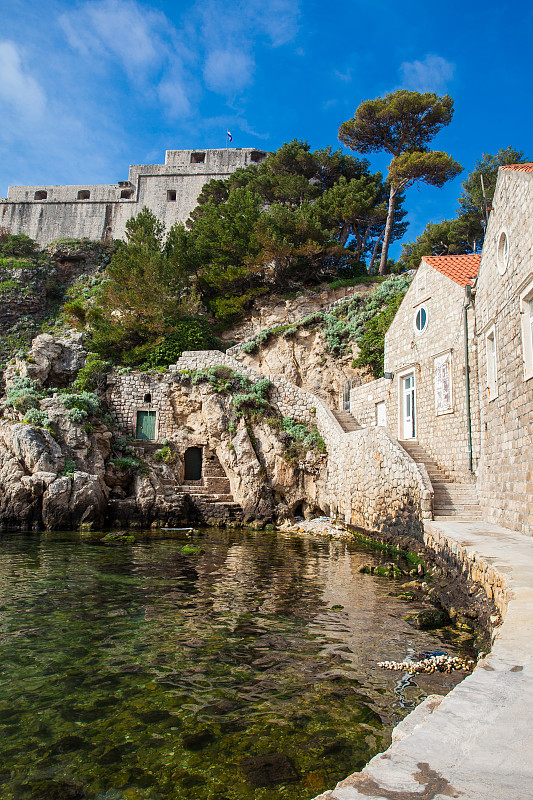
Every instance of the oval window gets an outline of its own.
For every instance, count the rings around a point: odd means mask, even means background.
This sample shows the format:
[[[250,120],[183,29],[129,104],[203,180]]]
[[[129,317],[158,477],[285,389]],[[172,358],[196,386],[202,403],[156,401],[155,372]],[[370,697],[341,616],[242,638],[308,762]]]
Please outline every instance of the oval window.
[[[497,252],[497,267],[500,275],[504,274],[508,265],[509,253],[509,241],[506,232],[502,231],[498,239]]]
[[[427,325],[427,313],[426,308],[423,306],[418,309],[416,313],[415,321],[415,325],[416,331],[420,333],[424,331]]]

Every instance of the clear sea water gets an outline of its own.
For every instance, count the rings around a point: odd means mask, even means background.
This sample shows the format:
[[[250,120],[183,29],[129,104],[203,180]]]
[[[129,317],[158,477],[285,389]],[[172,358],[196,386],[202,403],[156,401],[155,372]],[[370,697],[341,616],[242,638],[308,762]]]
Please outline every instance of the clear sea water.
[[[392,596],[402,582],[359,573],[359,566],[391,560],[358,543],[268,532],[206,530],[192,538],[205,551],[198,555],[181,554],[184,539],[148,540],[138,535],[134,544],[105,546],[76,533],[0,534],[0,797],[4,800],[264,800],[309,800],[364,764],[389,744],[391,728],[428,693],[447,693],[460,678],[459,674],[406,677],[377,668],[378,660],[400,660],[421,650],[442,649],[451,654],[472,655],[471,641],[452,627],[430,633],[414,629],[403,618],[417,606]]]

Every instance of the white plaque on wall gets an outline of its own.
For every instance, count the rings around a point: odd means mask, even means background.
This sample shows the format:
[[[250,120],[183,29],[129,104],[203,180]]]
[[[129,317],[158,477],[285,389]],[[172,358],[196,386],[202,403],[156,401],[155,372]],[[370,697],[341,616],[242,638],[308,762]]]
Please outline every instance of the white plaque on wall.
[[[435,406],[437,415],[452,412],[452,396],[451,373],[451,352],[435,357],[434,365],[435,381]]]

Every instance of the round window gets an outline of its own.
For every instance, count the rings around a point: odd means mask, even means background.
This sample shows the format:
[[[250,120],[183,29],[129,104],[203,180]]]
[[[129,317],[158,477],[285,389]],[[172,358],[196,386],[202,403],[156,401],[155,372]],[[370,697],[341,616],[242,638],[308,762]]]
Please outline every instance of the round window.
[[[422,306],[416,311],[415,324],[416,331],[420,333],[424,331],[427,325],[427,312],[426,307]]]
[[[502,231],[498,239],[497,252],[497,267],[500,275],[504,274],[507,268],[509,257],[509,241],[506,232]]]

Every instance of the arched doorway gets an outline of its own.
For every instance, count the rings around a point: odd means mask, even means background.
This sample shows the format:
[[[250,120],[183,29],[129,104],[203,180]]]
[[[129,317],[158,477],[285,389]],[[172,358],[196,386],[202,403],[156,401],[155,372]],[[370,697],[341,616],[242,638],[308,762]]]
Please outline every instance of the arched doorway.
[[[190,447],[185,451],[184,458],[184,480],[189,480],[194,481],[201,480],[202,476],[202,447]]]

